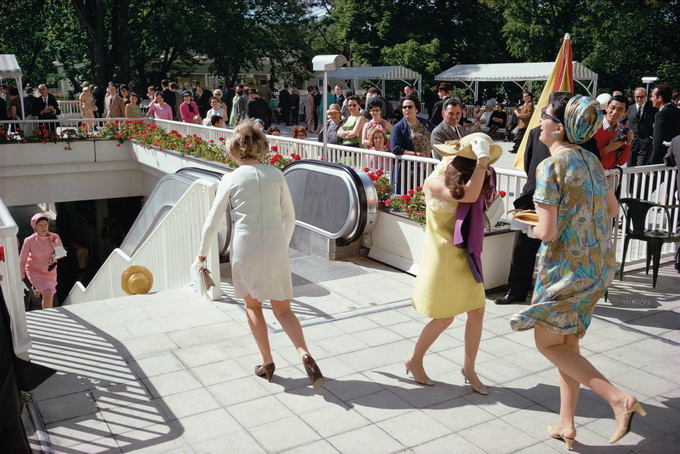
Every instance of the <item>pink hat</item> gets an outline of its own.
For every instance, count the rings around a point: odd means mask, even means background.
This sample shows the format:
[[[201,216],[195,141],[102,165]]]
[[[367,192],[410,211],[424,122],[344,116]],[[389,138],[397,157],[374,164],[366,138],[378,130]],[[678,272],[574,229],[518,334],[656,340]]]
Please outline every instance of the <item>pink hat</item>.
[[[31,219],[30,224],[34,231],[36,230],[36,223],[43,219],[47,220],[49,223],[49,219],[45,213],[36,213]]]

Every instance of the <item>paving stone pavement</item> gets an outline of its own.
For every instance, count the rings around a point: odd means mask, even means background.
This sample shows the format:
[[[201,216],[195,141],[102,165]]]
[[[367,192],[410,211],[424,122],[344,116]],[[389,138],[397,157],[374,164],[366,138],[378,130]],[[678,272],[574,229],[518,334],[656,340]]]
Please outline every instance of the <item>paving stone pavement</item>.
[[[556,371],[534,348],[532,332],[511,332],[508,319],[521,305],[497,306],[488,301],[477,371],[490,390],[489,396],[476,395],[462,379],[464,315],[452,323],[426,357],[427,372],[437,385],[422,388],[404,373],[403,363],[427,320],[408,305],[415,278],[365,258],[338,263],[361,273],[296,286],[294,308],[302,319],[309,348],[327,378],[324,388],[312,390],[296,352],[268,309],[266,313],[277,369],[272,383],[252,375],[260,356],[248,329],[241,302],[226,297],[216,302],[204,300],[187,288],[31,312],[27,317],[33,342],[32,359],[61,371],[32,393],[48,431],[54,453],[136,452],[153,453],[459,453],[547,453],[564,451],[564,443],[547,437],[546,426],[555,423],[559,400]],[[610,380],[643,401],[649,416],[635,419],[630,433],[618,445],[607,444],[615,426],[609,406],[584,387],[578,404],[576,452],[639,453],[677,452],[680,436],[680,277],[669,264],[661,268],[657,289],[651,289],[651,277],[634,270],[612,285],[608,301],[598,303],[591,326],[581,345],[586,355]],[[33,448],[40,449],[33,434]]]

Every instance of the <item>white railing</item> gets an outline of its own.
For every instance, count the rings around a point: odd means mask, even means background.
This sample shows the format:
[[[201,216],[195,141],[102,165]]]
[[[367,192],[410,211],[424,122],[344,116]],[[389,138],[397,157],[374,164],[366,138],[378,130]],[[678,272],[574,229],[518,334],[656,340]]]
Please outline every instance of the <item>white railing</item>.
[[[10,323],[15,354],[27,359],[27,353],[31,346],[31,341],[28,331],[24,303],[24,285],[21,279],[21,274],[17,238],[19,228],[9,212],[2,199],[0,199],[0,246],[3,250],[4,257],[0,264],[0,274],[2,278],[0,284],[10,317]]]
[[[67,101],[63,100],[59,100],[58,102],[61,113],[60,119],[78,119],[82,118],[80,102],[79,100],[69,100]]]
[[[189,269],[198,251],[203,223],[213,202],[217,184],[199,179],[194,182],[187,191],[131,257],[117,249],[109,256],[86,288],[79,282],[74,286],[64,304],[73,304],[126,296],[120,285],[122,272],[131,265],[142,265],[149,269],[153,276],[152,292],[182,287],[191,280]],[[219,282],[219,260],[217,250],[217,239],[215,237],[208,260],[208,268],[212,271],[215,282]],[[219,298],[220,288],[212,288],[212,298]]]

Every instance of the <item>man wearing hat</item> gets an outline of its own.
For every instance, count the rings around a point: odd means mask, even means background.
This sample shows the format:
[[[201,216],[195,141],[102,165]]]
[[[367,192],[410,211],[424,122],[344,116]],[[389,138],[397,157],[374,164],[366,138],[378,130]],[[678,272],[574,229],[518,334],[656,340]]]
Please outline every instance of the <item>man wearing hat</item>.
[[[443,104],[450,96],[451,87],[449,83],[442,82],[439,87],[438,93],[440,100],[434,104],[431,114],[429,119],[433,124],[438,125],[443,121],[443,117],[442,113],[443,109]]]

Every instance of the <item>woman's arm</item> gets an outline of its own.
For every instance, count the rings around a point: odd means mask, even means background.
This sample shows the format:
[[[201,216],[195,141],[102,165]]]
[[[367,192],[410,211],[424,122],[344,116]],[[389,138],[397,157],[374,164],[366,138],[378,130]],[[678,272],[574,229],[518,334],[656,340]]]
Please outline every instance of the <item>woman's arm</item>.
[[[619,211],[619,205],[615,195],[613,191],[609,190],[608,189],[606,197],[606,201],[607,213],[610,218],[613,218],[617,216]]]
[[[27,260],[30,252],[30,244],[29,237],[24,239],[20,254],[20,262],[21,280],[25,279],[26,275],[26,270],[25,272]]]
[[[361,135],[362,139],[362,144],[366,147],[370,146],[370,141],[368,138],[368,130],[370,123],[366,122],[363,127]]]
[[[384,125],[388,134],[390,134],[393,128],[393,126],[389,121],[385,120],[383,125]]]
[[[294,207],[288,186],[284,181],[282,185],[281,198],[281,207],[283,220],[283,224],[286,240],[286,245],[289,245],[292,238],[295,226],[295,218]]]
[[[533,234],[539,239],[545,242],[550,242],[555,238],[557,231],[557,221],[558,207],[554,205],[550,205],[536,202],[535,203],[539,221],[538,225],[533,227]]]
[[[431,195],[437,198],[450,201],[457,200],[458,202],[473,203],[478,200],[483,184],[486,172],[488,171],[488,164],[489,158],[483,156],[479,161],[471,177],[465,185],[465,194],[463,198],[459,199],[454,199],[448,187],[445,186],[444,177],[430,177],[427,181],[429,191]]]
[[[218,188],[213,204],[205,221],[202,232],[198,255],[200,260],[204,261],[210,249],[212,239],[216,233],[222,218],[227,210],[229,202],[231,186],[231,172],[223,177]]]

